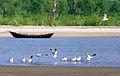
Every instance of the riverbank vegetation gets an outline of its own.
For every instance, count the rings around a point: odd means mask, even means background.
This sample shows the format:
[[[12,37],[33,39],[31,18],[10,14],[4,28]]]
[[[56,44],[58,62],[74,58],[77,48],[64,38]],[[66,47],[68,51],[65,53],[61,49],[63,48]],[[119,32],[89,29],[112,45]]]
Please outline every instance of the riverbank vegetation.
[[[1,0],[0,5],[0,25],[11,25],[20,26],[27,25],[42,26],[40,25],[49,26],[86,26],[119,26],[120,24],[120,0],[56,0],[56,9],[55,14],[55,18],[54,20],[53,14],[54,2],[55,0]],[[102,21],[103,16],[103,12],[104,12],[107,14],[107,18],[110,20]]]

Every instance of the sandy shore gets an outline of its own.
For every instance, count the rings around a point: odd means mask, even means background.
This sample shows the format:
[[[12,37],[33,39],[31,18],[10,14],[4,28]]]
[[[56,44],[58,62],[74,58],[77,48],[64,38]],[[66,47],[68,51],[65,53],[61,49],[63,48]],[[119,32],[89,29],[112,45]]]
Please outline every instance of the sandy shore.
[[[17,27],[13,26],[0,26],[0,37],[12,37],[12,35],[7,31],[12,31],[20,33],[29,34],[41,34],[50,33],[54,32],[55,34],[51,37],[120,37],[120,27],[118,26],[114,26],[108,27],[106,26],[102,27],[104,26],[99,27],[101,26],[98,27],[88,26],[89,27],[85,26],[84,27],[82,26],[83,27],[77,26],[61,26],[57,27],[41,26],[21,26]]]
[[[37,66],[39,67],[35,66],[34,67],[32,66],[0,66],[0,75],[3,76],[120,76],[120,68],[116,68],[112,67],[114,68],[108,67],[70,67],[56,66],[58,67],[54,66],[48,66],[50,67],[46,66]]]

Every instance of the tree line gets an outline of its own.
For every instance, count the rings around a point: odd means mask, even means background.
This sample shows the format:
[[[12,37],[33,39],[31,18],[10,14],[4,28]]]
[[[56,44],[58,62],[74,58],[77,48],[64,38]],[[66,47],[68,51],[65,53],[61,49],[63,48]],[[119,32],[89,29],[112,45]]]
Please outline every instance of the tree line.
[[[42,26],[40,25],[49,26],[86,26],[119,26],[120,24],[120,0],[1,0],[0,5],[0,25],[17,25],[15,26],[29,25]],[[105,12],[106,13],[109,20],[105,21],[102,21],[103,16],[103,12]],[[56,7],[55,5],[56,3]]]

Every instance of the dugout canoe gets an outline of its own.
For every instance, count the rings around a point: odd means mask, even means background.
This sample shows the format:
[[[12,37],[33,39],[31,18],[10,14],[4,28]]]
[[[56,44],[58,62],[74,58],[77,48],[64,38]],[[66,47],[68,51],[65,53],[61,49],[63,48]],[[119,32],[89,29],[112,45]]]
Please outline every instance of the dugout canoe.
[[[9,31],[12,35],[13,37],[18,38],[51,38],[54,33],[43,34],[39,35],[31,35],[18,33],[10,31]]]

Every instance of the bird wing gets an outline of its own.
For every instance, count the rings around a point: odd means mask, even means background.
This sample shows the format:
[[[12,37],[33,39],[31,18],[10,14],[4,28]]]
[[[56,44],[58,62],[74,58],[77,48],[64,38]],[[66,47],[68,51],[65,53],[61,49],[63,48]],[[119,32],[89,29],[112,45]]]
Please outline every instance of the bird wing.
[[[107,15],[107,14],[105,14],[104,16],[106,19]]]
[[[55,54],[57,54],[57,51],[55,51]]]
[[[96,54],[91,55],[94,56],[96,56]]]
[[[51,50],[52,54],[54,55],[55,54],[53,50]]]

